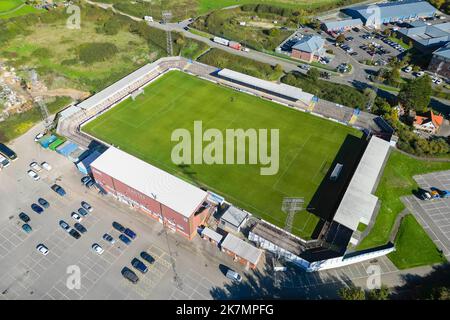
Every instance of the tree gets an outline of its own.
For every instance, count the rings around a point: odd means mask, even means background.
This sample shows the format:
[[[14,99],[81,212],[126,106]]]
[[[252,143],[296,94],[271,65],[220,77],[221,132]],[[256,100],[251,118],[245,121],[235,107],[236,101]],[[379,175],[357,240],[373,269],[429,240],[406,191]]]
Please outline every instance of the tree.
[[[276,64],[274,68],[274,71],[281,74],[283,72],[283,68],[280,64]]]
[[[367,295],[367,298],[370,300],[388,300],[390,295],[390,290],[387,286],[383,285],[380,287],[382,288],[370,290]]]
[[[364,290],[359,287],[344,287],[346,288],[342,288],[338,291],[338,295],[344,300],[365,300],[365,294]]]
[[[320,73],[318,69],[316,68],[310,68],[307,73],[307,75],[313,82],[317,81],[320,75]]]
[[[343,34],[339,34],[336,39],[336,42],[339,44],[341,44],[345,42],[345,35]]]
[[[427,75],[418,78],[410,81],[403,85],[398,95],[399,102],[401,103],[403,107],[409,110],[413,110],[421,112],[426,111],[431,99],[432,88],[431,85],[431,78]]]
[[[450,288],[446,287],[442,287],[435,289],[431,297],[431,299],[440,300],[450,300]]]

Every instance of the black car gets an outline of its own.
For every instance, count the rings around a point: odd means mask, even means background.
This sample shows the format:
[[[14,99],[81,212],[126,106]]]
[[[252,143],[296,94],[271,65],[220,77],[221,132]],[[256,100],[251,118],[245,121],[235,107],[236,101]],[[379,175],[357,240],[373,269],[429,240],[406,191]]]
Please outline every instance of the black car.
[[[139,280],[138,276],[131,270],[129,268],[125,267],[124,267],[121,272],[122,275],[127,279],[134,284],[136,284]]]
[[[59,224],[65,231],[70,231],[70,228],[69,224],[62,220],[61,221],[60,219]]]
[[[136,233],[130,229],[128,228],[126,228],[124,232],[124,234],[128,236],[129,238],[134,239],[136,238]]]
[[[87,230],[82,224],[81,224],[77,222],[77,223],[74,224],[74,228],[82,234],[88,231]]]
[[[51,189],[57,193],[61,196],[65,196],[66,194],[65,190],[60,186],[56,184],[55,184],[51,186]]]
[[[132,242],[131,241],[128,237],[123,234],[121,234],[120,236],[119,234],[119,239],[124,243],[127,245],[128,245]]]
[[[40,206],[34,203],[31,205],[31,209],[37,213],[40,214],[45,210]]]
[[[183,28],[185,31],[189,31],[189,26],[188,28],[187,26]]]
[[[152,264],[156,261],[155,260],[151,255],[144,251],[143,250],[140,254],[141,258],[148,262],[148,263]]]
[[[70,235],[76,239],[79,239],[81,236],[81,234],[77,231],[75,229],[71,229],[69,232]]]
[[[96,183],[92,180],[88,181],[85,185],[86,187],[90,188]]]
[[[24,223],[28,223],[31,220],[27,214],[23,212],[22,211],[19,215],[19,217]]]
[[[113,228],[122,233],[125,231],[125,227],[123,226],[119,223],[114,221],[112,224]]]
[[[141,272],[145,274],[148,270],[147,266],[141,261],[137,258],[134,258],[131,262],[132,266]]]
[[[81,178],[81,183],[85,185],[86,183],[92,180],[90,176],[85,176]]]
[[[87,212],[84,208],[80,208],[77,210],[78,212],[81,216],[85,216],[88,215],[88,210]]]
[[[42,207],[47,208],[51,205],[45,200],[46,199],[40,198],[39,197],[38,202]]]

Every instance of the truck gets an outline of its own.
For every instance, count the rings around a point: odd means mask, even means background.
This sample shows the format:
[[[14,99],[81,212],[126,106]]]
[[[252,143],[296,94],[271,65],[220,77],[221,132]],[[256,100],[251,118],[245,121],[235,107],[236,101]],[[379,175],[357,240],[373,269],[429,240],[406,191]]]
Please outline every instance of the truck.
[[[12,150],[4,144],[2,143],[0,143],[0,154],[1,154],[6,157],[10,160],[13,161],[17,159],[17,154]]]
[[[144,16],[144,20],[148,22],[153,22],[154,21],[152,16]]]
[[[229,45],[229,47],[240,51],[242,47],[243,46],[239,43],[234,41],[229,41],[228,47]]]
[[[226,39],[222,38],[216,36],[216,37],[213,38],[213,40],[216,44],[217,43],[221,44],[225,46],[228,46],[230,41]]]

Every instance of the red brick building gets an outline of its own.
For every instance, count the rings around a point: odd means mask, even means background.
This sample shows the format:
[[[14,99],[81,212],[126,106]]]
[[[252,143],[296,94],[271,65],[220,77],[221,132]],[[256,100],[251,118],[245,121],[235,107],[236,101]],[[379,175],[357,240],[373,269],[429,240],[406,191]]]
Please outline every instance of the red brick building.
[[[106,151],[91,164],[91,168],[94,179],[99,184],[118,200],[138,209],[148,216],[157,220],[172,230],[177,232],[190,239],[194,237],[197,231],[197,227],[202,224],[211,212],[213,208],[207,200],[208,193],[172,175],[149,164],[114,147],[111,147]]]

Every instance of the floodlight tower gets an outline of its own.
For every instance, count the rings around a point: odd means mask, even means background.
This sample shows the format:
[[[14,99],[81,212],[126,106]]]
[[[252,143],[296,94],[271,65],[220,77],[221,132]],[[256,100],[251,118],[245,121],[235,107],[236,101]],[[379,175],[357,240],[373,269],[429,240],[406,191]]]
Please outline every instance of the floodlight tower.
[[[50,119],[50,115],[47,107],[45,103],[42,98],[43,97],[37,96],[33,97],[30,92],[30,95],[35,103],[37,104],[41,113],[42,120],[44,121],[45,128],[49,130],[52,125],[52,121]],[[35,69],[31,69],[30,74],[31,81],[32,85],[32,87],[37,87],[38,83],[38,75]]]
[[[170,28],[166,26],[166,33],[167,49],[167,53],[169,56],[173,56],[173,51],[172,36]],[[165,24],[169,23],[172,17],[172,15],[171,11],[167,10],[163,10],[162,13],[162,19],[164,24]]]

